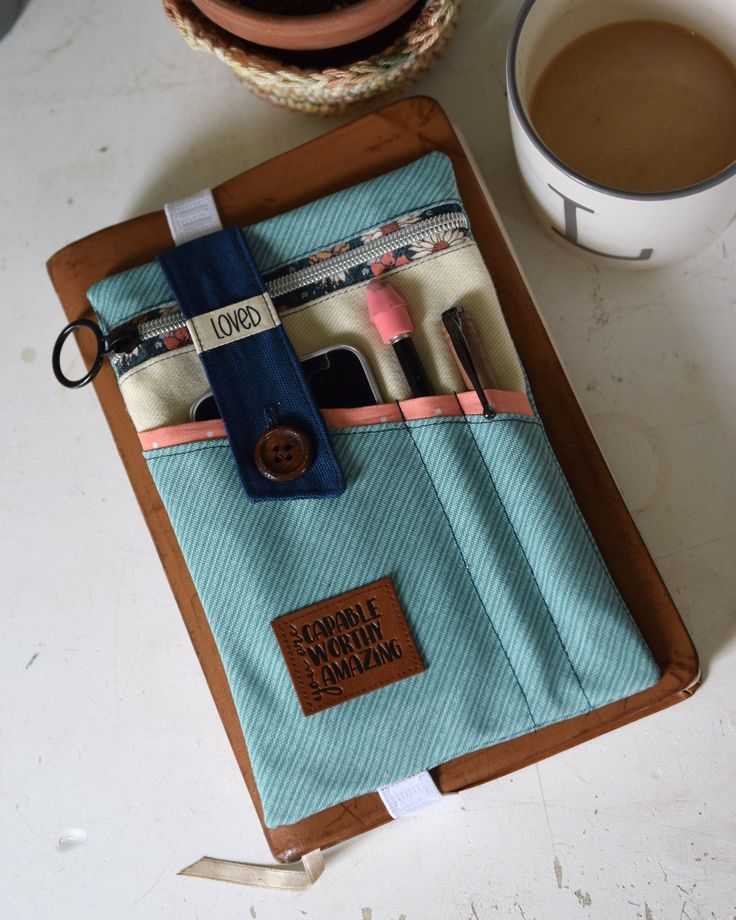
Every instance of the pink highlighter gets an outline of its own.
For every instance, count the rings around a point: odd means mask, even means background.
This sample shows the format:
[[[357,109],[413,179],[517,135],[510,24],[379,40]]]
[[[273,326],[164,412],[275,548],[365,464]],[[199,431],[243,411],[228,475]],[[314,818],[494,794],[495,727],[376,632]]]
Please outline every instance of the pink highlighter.
[[[433,395],[432,387],[412,340],[413,325],[405,300],[393,286],[386,282],[376,279],[367,284],[366,294],[369,316],[384,343],[392,346],[409,386],[413,397]]]

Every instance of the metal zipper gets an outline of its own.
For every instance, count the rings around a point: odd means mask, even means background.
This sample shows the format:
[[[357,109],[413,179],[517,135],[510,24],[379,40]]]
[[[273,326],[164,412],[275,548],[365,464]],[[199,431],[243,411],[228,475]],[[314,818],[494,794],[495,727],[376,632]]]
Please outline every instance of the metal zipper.
[[[275,298],[283,296],[309,284],[339,272],[352,269],[363,263],[381,255],[389,248],[405,245],[427,233],[468,227],[467,216],[462,212],[453,212],[445,214],[435,215],[400,228],[392,233],[364,242],[361,246],[316,263],[294,272],[284,274],[266,283],[271,296]]]
[[[465,212],[451,212],[429,217],[416,223],[401,227],[392,233],[368,241],[355,248],[292,272],[288,272],[266,281],[266,287],[272,298],[278,298],[315,282],[355,267],[401,245],[406,245],[428,233],[448,230],[469,228]],[[106,352],[129,353],[140,343],[163,335],[171,335],[185,327],[186,323],[180,311],[176,311],[139,323],[131,322],[112,330],[106,340]],[[178,306],[172,302],[161,305],[161,309]]]

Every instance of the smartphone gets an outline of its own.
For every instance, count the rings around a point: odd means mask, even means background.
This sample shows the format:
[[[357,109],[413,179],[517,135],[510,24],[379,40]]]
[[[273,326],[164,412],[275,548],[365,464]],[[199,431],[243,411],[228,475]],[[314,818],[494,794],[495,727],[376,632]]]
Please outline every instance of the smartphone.
[[[350,408],[379,404],[382,400],[381,394],[366,358],[358,349],[348,345],[336,345],[325,348],[301,358],[300,362],[317,404],[321,408]],[[220,415],[213,396],[208,392],[195,401],[190,408],[190,421],[201,421],[217,419]]]
[[[378,404],[383,400],[367,360],[359,350],[349,345],[335,345],[315,352],[299,360],[319,408],[352,408],[361,406]]]

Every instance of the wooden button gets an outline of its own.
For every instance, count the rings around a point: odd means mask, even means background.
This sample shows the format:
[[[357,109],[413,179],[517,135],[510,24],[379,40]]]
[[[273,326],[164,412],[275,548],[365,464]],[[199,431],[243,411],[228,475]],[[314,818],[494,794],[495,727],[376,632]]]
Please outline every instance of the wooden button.
[[[255,446],[254,457],[256,466],[261,475],[272,481],[282,482],[291,481],[301,476],[310,467],[312,460],[312,448],[308,436],[298,428],[286,425],[278,425],[269,429],[261,435]]]

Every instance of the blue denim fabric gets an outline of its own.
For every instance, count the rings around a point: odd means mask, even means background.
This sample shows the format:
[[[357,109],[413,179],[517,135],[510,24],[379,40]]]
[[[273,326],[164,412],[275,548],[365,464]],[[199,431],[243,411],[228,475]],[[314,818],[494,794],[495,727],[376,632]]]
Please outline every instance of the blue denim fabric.
[[[327,432],[300,365],[281,325],[275,328],[202,352],[200,357],[225,425],[242,484],[250,501],[265,501],[339,496],[345,489],[344,477],[335,457]],[[187,319],[264,293],[265,287],[239,228],[230,228],[186,243],[159,256],[158,261],[177,301]],[[312,464],[302,476],[290,482],[274,482],[260,475],[254,461],[255,443],[264,431],[278,423],[291,424],[303,430],[310,438],[314,454]]]

